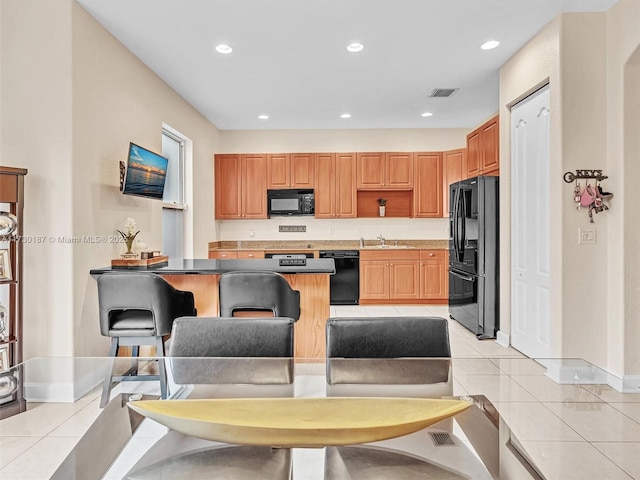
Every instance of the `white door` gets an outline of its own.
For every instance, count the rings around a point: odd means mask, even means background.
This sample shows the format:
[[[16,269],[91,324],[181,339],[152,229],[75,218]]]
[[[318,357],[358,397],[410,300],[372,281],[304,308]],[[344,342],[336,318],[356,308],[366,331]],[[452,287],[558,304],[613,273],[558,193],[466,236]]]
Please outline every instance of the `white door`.
[[[548,84],[511,108],[512,175],[512,232],[511,339],[512,346],[527,356],[534,358],[548,358],[550,354],[550,212],[549,198],[550,103]]]

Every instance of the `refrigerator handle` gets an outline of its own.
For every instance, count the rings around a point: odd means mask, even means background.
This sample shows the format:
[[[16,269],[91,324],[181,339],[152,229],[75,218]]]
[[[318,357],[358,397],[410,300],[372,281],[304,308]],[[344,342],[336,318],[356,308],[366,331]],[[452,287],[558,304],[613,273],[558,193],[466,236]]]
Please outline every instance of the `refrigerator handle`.
[[[456,259],[456,261],[459,261],[458,248],[458,199],[460,191],[458,186],[456,186],[455,191],[453,204],[452,221],[452,229],[454,252],[454,256]]]
[[[457,257],[459,262],[462,262],[464,259],[464,237],[465,233],[464,228],[464,211],[463,207],[464,199],[463,197],[464,193],[461,189],[458,191],[457,204],[457,214],[456,218],[457,228],[456,236],[457,250]],[[463,225],[463,230],[460,229],[460,224],[461,220]]]
[[[466,206],[466,202],[463,195],[462,202],[462,226],[461,245],[463,252],[466,245],[466,223],[467,215]]]

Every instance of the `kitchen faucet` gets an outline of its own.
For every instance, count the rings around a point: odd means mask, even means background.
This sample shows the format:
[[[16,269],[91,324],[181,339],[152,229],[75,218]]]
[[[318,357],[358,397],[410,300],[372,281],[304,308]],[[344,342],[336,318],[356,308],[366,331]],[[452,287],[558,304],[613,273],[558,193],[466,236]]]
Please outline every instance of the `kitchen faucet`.
[[[377,238],[379,241],[380,239],[380,243],[383,247],[385,244],[385,238],[381,235],[380,234]]]

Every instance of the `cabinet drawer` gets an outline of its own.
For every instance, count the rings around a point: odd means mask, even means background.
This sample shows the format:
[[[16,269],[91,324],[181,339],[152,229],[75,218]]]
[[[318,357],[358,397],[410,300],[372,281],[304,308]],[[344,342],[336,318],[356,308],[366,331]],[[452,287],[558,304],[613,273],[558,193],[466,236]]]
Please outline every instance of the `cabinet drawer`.
[[[209,258],[212,259],[237,259],[238,257],[238,253],[239,252],[235,251],[234,251],[212,250],[214,251],[209,251]]]
[[[428,259],[445,261],[447,258],[447,250],[437,249],[439,250],[420,250],[420,259],[423,260]]]
[[[237,258],[240,259],[263,259],[264,257],[264,251],[250,250],[245,250],[243,251],[238,251],[237,254]]]

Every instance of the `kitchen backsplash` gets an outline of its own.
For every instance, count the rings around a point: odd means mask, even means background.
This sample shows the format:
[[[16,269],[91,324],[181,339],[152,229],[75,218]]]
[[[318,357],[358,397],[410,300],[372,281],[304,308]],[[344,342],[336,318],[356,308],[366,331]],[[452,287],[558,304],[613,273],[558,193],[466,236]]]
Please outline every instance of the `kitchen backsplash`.
[[[366,239],[374,239],[380,235],[398,240],[407,239],[448,239],[448,219],[382,218],[324,219],[316,219],[312,217],[299,216],[287,218],[274,218],[266,220],[239,220],[217,221],[218,241],[247,240],[356,240],[362,237]],[[279,232],[279,225],[299,225],[306,226],[306,232]]]

